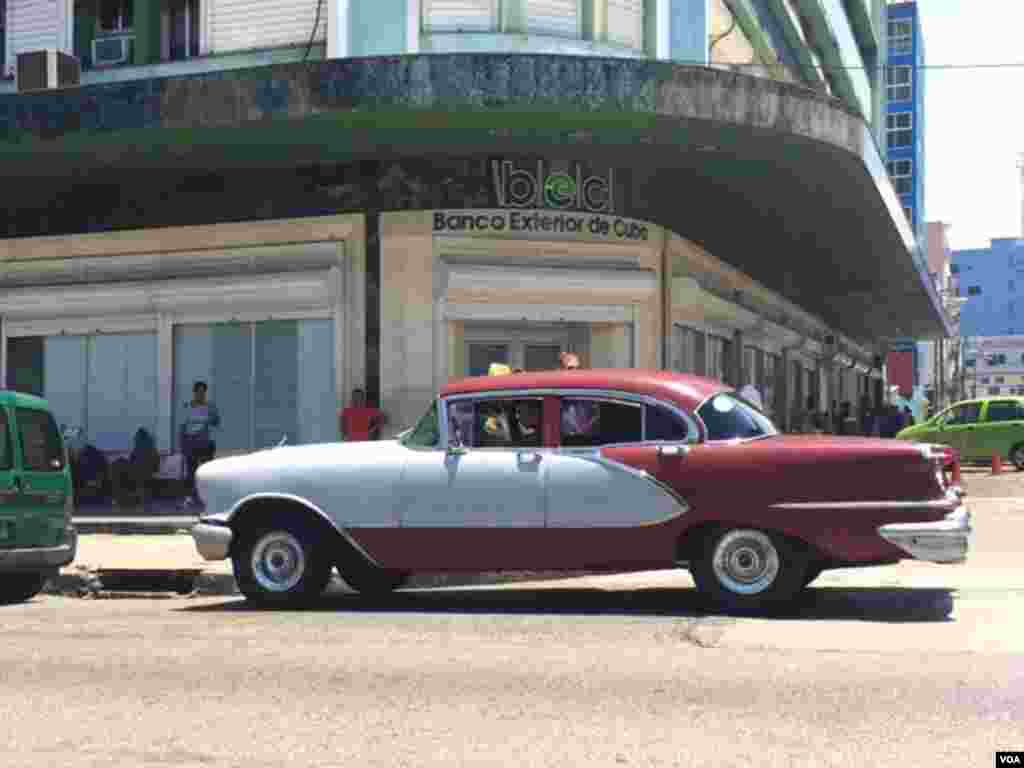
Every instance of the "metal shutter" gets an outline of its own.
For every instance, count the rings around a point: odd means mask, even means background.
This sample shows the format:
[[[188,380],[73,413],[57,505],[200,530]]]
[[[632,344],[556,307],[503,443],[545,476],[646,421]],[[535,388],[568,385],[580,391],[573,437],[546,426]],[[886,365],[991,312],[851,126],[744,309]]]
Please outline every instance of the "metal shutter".
[[[580,37],[580,23],[579,0],[523,0],[527,32],[577,39]]]
[[[426,0],[424,7],[423,27],[425,32],[496,31],[496,9],[494,0]]]
[[[639,50],[643,48],[644,10],[643,0],[608,0],[607,7],[607,19],[608,41],[612,43],[625,46]]]

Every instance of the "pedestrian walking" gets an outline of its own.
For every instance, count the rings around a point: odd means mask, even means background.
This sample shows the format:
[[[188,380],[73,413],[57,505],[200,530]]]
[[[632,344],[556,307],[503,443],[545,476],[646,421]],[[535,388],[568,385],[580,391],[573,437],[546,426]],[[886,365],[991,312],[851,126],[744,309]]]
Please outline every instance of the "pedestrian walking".
[[[216,444],[213,438],[214,430],[220,426],[220,414],[215,404],[207,400],[208,387],[204,381],[195,381],[193,388],[193,397],[191,402],[185,404],[184,416],[179,429],[179,444],[185,460],[186,484],[187,495],[183,503],[183,508],[201,503],[195,483],[195,475],[199,466],[215,457]]]

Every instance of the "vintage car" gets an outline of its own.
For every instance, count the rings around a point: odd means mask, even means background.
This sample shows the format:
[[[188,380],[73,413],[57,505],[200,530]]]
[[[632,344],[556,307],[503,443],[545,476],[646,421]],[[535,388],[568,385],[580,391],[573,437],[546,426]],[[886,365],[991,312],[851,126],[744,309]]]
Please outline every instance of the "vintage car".
[[[397,588],[413,572],[524,570],[627,571],[688,566],[700,592],[723,609],[757,609],[790,601],[824,569],[890,563],[909,558],[948,563],[965,560],[971,526],[961,490],[946,477],[944,450],[895,440],[782,435],[769,419],[719,381],[671,372],[612,369],[514,374],[464,379],[447,385],[416,425],[397,440],[284,447],[208,462],[198,471],[197,485],[209,511],[192,530],[197,549],[206,560],[231,558],[240,590],[250,599],[285,602],[322,593],[335,566],[348,584],[360,592],[378,593]]]
[[[956,450],[964,461],[990,461],[995,454],[1013,463],[1018,470],[1024,470],[1024,397],[994,397],[958,402],[922,423],[905,428],[897,435],[898,439],[947,445]]]

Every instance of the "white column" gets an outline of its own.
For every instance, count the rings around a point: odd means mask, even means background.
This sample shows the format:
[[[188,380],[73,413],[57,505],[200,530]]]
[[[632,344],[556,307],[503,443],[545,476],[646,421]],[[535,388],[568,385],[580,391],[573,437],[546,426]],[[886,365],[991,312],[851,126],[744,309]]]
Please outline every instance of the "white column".
[[[422,6],[422,0],[407,0],[406,7],[406,48],[405,53],[410,54],[416,54],[420,52],[421,8]]]
[[[330,269],[332,313],[334,324],[334,356],[336,395],[336,406],[340,408],[347,400],[346,393],[350,391],[349,372],[345,364],[345,349],[347,345],[347,335],[348,325],[346,316],[351,303],[347,299],[346,289],[351,281],[346,279],[345,271],[341,267],[335,266]]]
[[[349,40],[349,16],[350,0],[328,0],[327,7],[328,14],[327,29],[327,58],[331,59],[348,57],[350,51]]]
[[[158,372],[158,415],[156,429],[157,433],[156,437],[158,450],[177,450],[181,447],[175,444],[175,427],[173,423],[173,321],[169,314],[163,313],[157,315]]]

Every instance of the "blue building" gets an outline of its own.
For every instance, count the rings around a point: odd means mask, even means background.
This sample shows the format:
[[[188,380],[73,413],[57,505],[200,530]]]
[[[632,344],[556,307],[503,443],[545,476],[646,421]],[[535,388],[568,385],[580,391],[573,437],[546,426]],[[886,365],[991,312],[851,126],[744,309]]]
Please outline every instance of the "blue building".
[[[992,240],[989,248],[954,251],[952,270],[959,279],[959,295],[970,299],[964,304],[961,316],[961,333],[967,337],[986,337],[1024,335],[1024,240],[1016,238],[999,238]]]
[[[885,137],[888,171],[906,214],[919,241],[923,243],[925,216],[924,204],[925,154],[924,142],[925,126],[924,104],[925,100],[925,48],[917,2],[890,2],[887,11],[887,30],[888,50],[886,76],[886,128]]]

